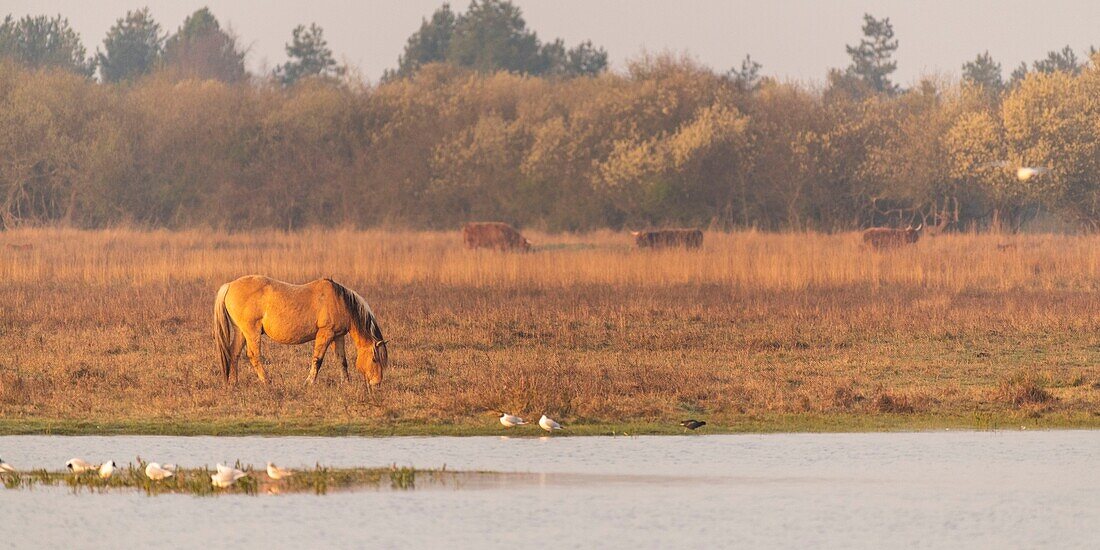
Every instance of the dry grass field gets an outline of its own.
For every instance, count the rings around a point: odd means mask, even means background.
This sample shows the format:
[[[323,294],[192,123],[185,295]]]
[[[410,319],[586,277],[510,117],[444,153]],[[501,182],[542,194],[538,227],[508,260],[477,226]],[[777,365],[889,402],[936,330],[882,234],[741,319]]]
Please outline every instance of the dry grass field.
[[[481,433],[500,430],[489,408],[535,417],[545,411],[577,432],[677,432],[676,422],[687,417],[706,419],[713,431],[919,428],[961,426],[1100,426],[1100,336],[1097,332],[1100,278],[1100,237],[944,235],[890,253],[862,250],[857,235],[708,233],[702,251],[638,251],[624,232],[565,235],[529,234],[537,249],[528,255],[465,250],[457,233],[318,230],[290,234],[106,230],[28,229],[0,233],[0,431],[149,431],[195,433]],[[391,344],[391,366],[379,391],[368,392],[361,377],[346,386],[330,352],[316,387],[305,386],[311,346],[264,345],[271,386],[265,388],[243,362],[240,385],[228,388],[215,371],[211,333],[213,295],[220,284],[252,272],[300,283],[327,275],[358,291],[371,303]]]

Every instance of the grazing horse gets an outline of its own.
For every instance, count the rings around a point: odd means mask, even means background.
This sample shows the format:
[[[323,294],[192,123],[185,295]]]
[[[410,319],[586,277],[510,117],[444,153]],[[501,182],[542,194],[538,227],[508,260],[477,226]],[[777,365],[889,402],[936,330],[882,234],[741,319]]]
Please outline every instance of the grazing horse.
[[[314,383],[327,349],[333,342],[342,366],[345,381],[350,381],[345,348],[345,335],[350,335],[357,348],[356,368],[363,374],[371,387],[381,383],[384,369],[388,366],[387,347],[375,316],[366,302],[359,294],[327,278],[300,285],[278,281],[264,276],[250,275],[222,285],[218,291],[214,305],[214,339],[221,369],[227,381],[238,382],[237,365],[242,348],[246,346],[250,361],[261,382],[267,382],[261,359],[261,335],[265,334],[277,343],[298,344],[314,341],[313,360],[307,382]]]

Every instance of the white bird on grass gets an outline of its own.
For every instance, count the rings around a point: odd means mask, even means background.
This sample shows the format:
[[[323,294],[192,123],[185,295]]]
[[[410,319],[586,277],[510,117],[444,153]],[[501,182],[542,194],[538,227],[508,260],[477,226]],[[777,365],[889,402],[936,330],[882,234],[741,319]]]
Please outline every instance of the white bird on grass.
[[[279,480],[285,477],[293,476],[294,472],[289,469],[283,469],[268,461],[266,465],[267,475],[274,480]]]
[[[563,429],[561,425],[557,422],[549,418],[544,414],[543,414],[539,422],[540,427],[548,432],[552,432],[555,430],[559,430]]]
[[[108,461],[103,464],[100,467],[98,472],[101,479],[110,479],[118,465],[113,461]]]
[[[0,457],[0,473],[16,473],[15,468],[10,464],[6,462]]]
[[[225,466],[220,463],[216,465],[217,473],[210,476],[212,484],[216,487],[221,488],[227,488],[233,485],[240,479],[249,475],[246,472],[233,468]]]
[[[95,471],[99,466],[87,462],[79,458],[74,458],[66,462],[66,467],[75,474],[82,474],[87,471]]]
[[[145,473],[148,478],[155,481],[165,479],[174,475],[175,466],[171,465],[162,466],[158,463],[153,462],[147,465],[145,469]]]
[[[527,424],[527,422],[521,418],[517,416],[505,413],[503,413],[499,420],[502,425],[508,428]]]

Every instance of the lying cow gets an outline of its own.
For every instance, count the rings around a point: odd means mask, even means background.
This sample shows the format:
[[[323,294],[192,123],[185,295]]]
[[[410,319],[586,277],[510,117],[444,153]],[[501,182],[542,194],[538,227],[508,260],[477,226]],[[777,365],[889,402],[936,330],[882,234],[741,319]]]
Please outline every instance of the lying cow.
[[[703,239],[703,232],[698,229],[670,229],[666,230],[646,231],[631,231],[639,248],[667,248],[672,247],[697,248],[701,247]]]
[[[910,226],[905,229],[900,229],[880,227],[869,228],[863,232],[862,237],[864,244],[875,249],[885,249],[899,247],[917,242],[921,234],[924,225],[922,224],[916,228]]]
[[[530,251],[531,243],[518,232],[508,224],[499,222],[471,222],[465,224],[462,229],[464,242],[467,247],[472,249],[481,248],[489,248],[504,251],[515,250]]]

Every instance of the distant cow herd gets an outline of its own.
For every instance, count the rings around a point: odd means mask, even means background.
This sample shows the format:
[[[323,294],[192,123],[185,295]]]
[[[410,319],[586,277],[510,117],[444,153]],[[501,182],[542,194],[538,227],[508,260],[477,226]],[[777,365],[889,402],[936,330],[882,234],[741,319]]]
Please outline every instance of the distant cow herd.
[[[471,222],[465,224],[462,229],[464,244],[471,249],[486,248],[502,251],[531,251],[532,243],[515,229],[508,224],[500,222]],[[635,231],[631,233],[638,248],[660,249],[665,248],[679,248],[696,249],[702,247],[703,231],[698,229],[666,229],[650,231]]]
[[[531,251],[532,243],[509,224],[501,222],[470,222],[463,226],[462,231],[464,244],[471,249],[485,248],[503,251]],[[660,249],[673,248],[696,249],[701,248],[703,241],[703,231],[699,229],[662,229],[664,230],[631,231],[638,249]],[[895,248],[918,242],[924,228],[922,224],[914,228],[910,226],[904,229],[877,227],[867,229],[861,234],[864,246],[878,250]]]

